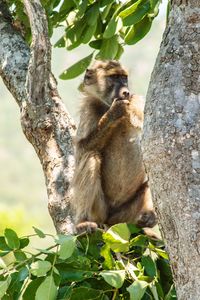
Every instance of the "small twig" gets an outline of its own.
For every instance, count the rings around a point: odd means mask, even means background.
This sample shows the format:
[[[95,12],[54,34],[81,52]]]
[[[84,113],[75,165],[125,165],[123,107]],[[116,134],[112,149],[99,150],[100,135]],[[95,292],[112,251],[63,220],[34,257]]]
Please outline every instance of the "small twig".
[[[117,295],[118,289],[115,289],[112,297],[112,300],[115,300]]]

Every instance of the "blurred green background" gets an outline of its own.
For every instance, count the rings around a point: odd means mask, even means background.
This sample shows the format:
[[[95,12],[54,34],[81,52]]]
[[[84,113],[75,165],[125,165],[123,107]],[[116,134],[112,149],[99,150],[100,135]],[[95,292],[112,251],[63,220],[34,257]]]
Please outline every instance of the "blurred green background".
[[[5,227],[10,227],[16,230],[20,236],[32,232],[32,226],[38,227],[49,233],[55,233],[53,224],[48,213],[47,204],[47,198],[44,179],[41,166],[39,160],[32,147],[26,139],[21,129],[19,109],[16,103],[12,96],[7,90],[0,77],[0,171],[0,234],[3,232]],[[137,94],[145,95],[147,90],[150,77],[159,48],[166,22],[166,8],[167,0],[163,0],[159,15],[155,20],[149,34],[144,39],[134,46],[127,46],[121,61],[129,72],[129,83],[131,91]],[[80,96],[77,88],[81,81],[81,76],[74,80],[64,81],[58,79],[58,88],[62,98],[66,105],[68,110],[77,123],[78,119],[78,108]],[[80,47],[72,52],[67,52],[63,49],[52,49],[52,69],[57,79],[63,70],[87,55],[88,47]],[[55,32],[51,43],[54,44],[60,36],[60,30]]]

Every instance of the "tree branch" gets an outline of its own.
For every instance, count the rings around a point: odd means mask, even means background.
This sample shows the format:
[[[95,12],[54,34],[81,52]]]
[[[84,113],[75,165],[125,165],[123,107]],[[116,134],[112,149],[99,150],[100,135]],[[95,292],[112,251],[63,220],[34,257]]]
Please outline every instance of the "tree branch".
[[[39,0],[30,1],[26,0],[24,1],[30,21],[32,33],[32,40],[31,51],[19,33],[15,31],[11,24],[4,16],[2,6],[0,6],[0,73],[6,85],[13,95],[19,105],[21,112],[21,120],[23,131],[27,138],[33,145],[42,165],[46,181],[48,197],[48,208],[55,225],[57,232],[72,232],[72,216],[69,203],[68,187],[73,173],[73,154],[72,137],[75,127],[66,110],[64,105],[59,96],[55,79],[51,73],[50,61],[51,57],[51,47],[48,36],[48,28],[45,14]]]

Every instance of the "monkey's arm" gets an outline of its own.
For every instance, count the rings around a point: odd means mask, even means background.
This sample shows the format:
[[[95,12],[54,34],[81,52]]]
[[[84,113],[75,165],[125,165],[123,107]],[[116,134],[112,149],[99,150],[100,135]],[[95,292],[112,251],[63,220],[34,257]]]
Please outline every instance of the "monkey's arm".
[[[93,150],[97,151],[102,149],[111,136],[114,128],[118,125],[121,120],[127,116],[127,112],[130,102],[127,100],[121,100],[119,101],[114,101],[109,110],[102,116],[98,118],[91,113],[91,115],[88,111],[84,113],[86,116],[81,115],[79,127],[77,135],[77,139],[76,141],[78,146],[88,151],[92,151]]]

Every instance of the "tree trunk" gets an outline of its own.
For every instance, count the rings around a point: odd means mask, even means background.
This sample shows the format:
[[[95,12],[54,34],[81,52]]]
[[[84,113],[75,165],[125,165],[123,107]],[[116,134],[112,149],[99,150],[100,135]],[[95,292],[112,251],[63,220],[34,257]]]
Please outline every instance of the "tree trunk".
[[[155,206],[159,217],[160,226],[170,258],[177,294],[179,300],[200,300],[200,294],[200,0],[173,0],[167,27],[164,34],[159,54],[152,75],[147,96],[145,112],[144,136],[143,143],[144,159],[150,182]]]
[[[17,102],[19,106],[21,114],[21,122],[24,133],[35,149],[42,165],[45,177],[48,197],[48,208],[56,229],[58,233],[73,232],[73,220],[69,201],[68,188],[73,172],[73,156],[72,137],[75,127],[67,112],[65,107],[58,94],[56,83],[51,71],[51,47],[48,36],[48,27],[45,14],[39,0],[30,1],[24,0],[24,4],[30,21],[32,33],[32,44],[30,49],[23,39],[20,33],[16,31],[12,24],[12,20],[6,7],[6,2],[1,0],[0,5],[0,74],[5,84],[12,94]]]

